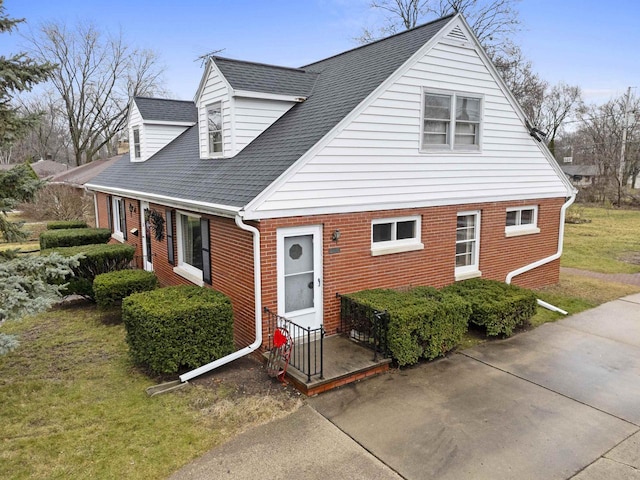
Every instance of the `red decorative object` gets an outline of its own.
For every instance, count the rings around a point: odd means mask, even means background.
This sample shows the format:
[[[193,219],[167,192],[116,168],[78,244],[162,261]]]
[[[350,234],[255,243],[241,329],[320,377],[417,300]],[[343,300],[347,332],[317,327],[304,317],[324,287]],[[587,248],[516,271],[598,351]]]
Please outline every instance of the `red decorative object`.
[[[287,341],[287,340],[286,336],[282,333],[281,329],[276,329],[274,334],[273,343],[274,347],[279,348],[283,346]]]

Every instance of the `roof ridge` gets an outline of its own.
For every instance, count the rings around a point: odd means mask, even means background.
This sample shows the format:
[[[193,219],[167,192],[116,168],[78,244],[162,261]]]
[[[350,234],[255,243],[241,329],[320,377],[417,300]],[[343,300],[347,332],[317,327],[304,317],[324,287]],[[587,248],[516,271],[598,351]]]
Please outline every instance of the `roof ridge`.
[[[301,69],[306,68],[311,66],[325,61],[331,59],[338,57],[357,50],[365,48],[378,43],[383,42],[390,39],[425,27],[446,19],[449,19],[458,14],[453,13],[430,21],[414,27],[373,41],[336,54],[316,61],[302,66]]]
[[[166,101],[179,102],[190,103],[194,103],[193,100],[172,99],[167,98],[153,97],[138,95],[136,95],[132,98],[137,99],[142,99],[157,100]]]
[[[317,73],[315,72],[308,72],[302,68],[296,67],[291,67],[279,65],[263,63],[264,62],[258,62],[236,59],[227,57],[215,56],[210,57],[215,60],[215,59],[219,59],[225,61],[229,61],[239,63],[261,66],[280,69],[285,70],[293,71],[301,73]]]

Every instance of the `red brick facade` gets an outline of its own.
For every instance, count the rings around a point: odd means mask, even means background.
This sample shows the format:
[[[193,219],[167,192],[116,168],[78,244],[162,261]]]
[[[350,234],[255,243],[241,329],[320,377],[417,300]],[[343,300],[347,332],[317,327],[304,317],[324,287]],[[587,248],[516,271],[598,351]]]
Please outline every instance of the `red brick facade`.
[[[334,333],[339,325],[339,302],[335,293],[348,293],[371,288],[392,288],[422,285],[441,287],[455,281],[454,268],[457,214],[462,211],[480,211],[480,248],[479,265],[483,278],[503,280],[509,272],[555,253],[557,248],[562,197],[535,201],[502,202],[371,212],[311,216],[264,220],[254,224],[261,232],[262,306],[277,311],[277,268],[276,245],[278,228],[321,224],[323,233],[323,272],[324,326],[329,334]],[[235,317],[235,341],[240,348],[254,341],[253,245],[251,233],[238,228],[233,219],[211,216],[205,216],[210,219],[212,286],[230,297],[233,304]],[[377,256],[371,256],[371,223],[374,219],[406,216],[421,215],[421,239],[425,249]],[[540,233],[511,237],[505,237],[506,207],[538,205],[538,225]],[[174,272],[167,260],[167,240],[158,241],[153,238],[154,269],[162,285],[185,284],[191,283]],[[559,275],[559,261],[555,261],[515,278],[512,283],[531,288],[557,283]],[[140,228],[139,201],[126,199],[127,229]],[[99,226],[107,226],[106,195],[97,194]],[[141,238],[129,234],[127,243],[134,245],[141,259]],[[332,241],[331,236],[337,228],[342,234],[337,242]],[[166,207],[150,204],[164,215]],[[129,214],[129,203],[134,205],[137,213]],[[329,253],[330,248],[339,248],[339,252]]]

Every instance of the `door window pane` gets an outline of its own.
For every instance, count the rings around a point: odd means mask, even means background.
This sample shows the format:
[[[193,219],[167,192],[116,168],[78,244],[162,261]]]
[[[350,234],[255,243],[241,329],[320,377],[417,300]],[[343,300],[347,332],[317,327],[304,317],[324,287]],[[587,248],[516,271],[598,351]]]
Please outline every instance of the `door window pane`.
[[[297,274],[285,277],[285,313],[291,312],[314,307],[314,272],[307,273]]]

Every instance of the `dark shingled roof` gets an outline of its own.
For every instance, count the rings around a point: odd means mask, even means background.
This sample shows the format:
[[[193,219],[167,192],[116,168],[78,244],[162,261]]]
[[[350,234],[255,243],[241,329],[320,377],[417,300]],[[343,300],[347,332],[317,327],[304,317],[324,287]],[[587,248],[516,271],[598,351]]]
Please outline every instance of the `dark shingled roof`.
[[[197,122],[197,110],[193,101],[187,101],[155,98],[136,96],[134,100],[143,119],[146,120],[184,122],[188,122],[193,123]]]
[[[309,95],[318,76],[318,72],[310,72],[303,69],[290,68],[243,61],[213,56],[213,60],[224,76],[235,90],[243,90],[256,92],[305,97]]]
[[[453,16],[449,16],[306,66],[303,71],[317,74],[313,89],[307,100],[297,104],[233,158],[223,159],[200,159],[197,126],[191,127],[170,144],[145,162],[131,163],[126,156],[91,182],[95,186],[119,188],[182,199],[239,207],[245,206],[266,188],[335,126],[374,90],[448,23]],[[289,72],[303,72],[299,70],[284,69]]]

